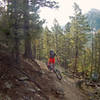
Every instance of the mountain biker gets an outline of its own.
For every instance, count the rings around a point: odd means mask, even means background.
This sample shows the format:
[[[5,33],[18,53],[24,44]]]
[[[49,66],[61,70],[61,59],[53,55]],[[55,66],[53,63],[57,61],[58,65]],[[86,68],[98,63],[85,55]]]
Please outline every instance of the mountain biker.
[[[50,66],[51,68],[50,64],[52,64],[53,69],[55,64],[55,59],[56,53],[52,50],[50,50],[49,59],[48,64],[48,68],[51,69]]]
[[[58,56],[56,54],[53,50],[50,50],[49,57],[48,65],[47,66],[50,71],[55,73],[58,79],[61,80],[62,79],[62,75],[61,75],[60,71],[54,68],[55,66],[54,67],[55,63],[55,56]],[[57,61],[59,62],[59,58],[57,57]]]

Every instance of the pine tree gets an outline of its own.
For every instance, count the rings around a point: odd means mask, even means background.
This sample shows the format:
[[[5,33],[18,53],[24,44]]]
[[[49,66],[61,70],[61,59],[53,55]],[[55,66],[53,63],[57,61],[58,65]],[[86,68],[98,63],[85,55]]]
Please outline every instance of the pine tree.
[[[40,30],[41,26],[43,23],[43,22],[39,20],[39,18],[38,11],[40,7],[46,6],[51,8],[55,6],[56,2],[52,1],[52,2],[45,0],[24,0],[24,27],[25,41],[25,51],[24,55],[29,58],[32,58],[32,50],[31,46],[32,48],[31,43],[31,34],[29,33],[30,27],[30,20],[32,22],[34,31],[33,34],[37,35],[35,34],[37,34],[36,29],[39,30]],[[29,16],[31,15],[31,19]],[[31,12],[32,14],[30,14]],[[32,18],[33,16],[33,20]]]
[[[73,37],[74,45],[74,53],[75,57],[74,55],[75,60],[74,65],[74,71],[77,72],[78,60],[79,56],[81,55],[82,51],[85,46],[85,45],[87,42],[87,37],[86,33],[89,31],[89,27],[85,16],[83,15],[82,14],[81,10],[77,4],[75,2],[74,5],[74,12],[75,12],[73,17],[71,17],[71,30],[70,31]]]
[[[13,0],[15,1],[11,0],[7,0],[6,3],[7,3],[7,7],[6,18],[8,18],[7,22],[8,20],[8,31],[6,35],[8,39],[8,35],[11,42],[12,40],[12,43],[10,45],[12,53],[14,56],[12,57],[15,57],[16,63],[17,65],[19,62],[19,56],[20,50],[19,52],[20,42],[20,36],[19,38],[20,34],[19,30],[20,26],[20,23],[19,23],[21,19],[20,20],[21,14],[21,9],[20,5],[19,5],[21,1]]]

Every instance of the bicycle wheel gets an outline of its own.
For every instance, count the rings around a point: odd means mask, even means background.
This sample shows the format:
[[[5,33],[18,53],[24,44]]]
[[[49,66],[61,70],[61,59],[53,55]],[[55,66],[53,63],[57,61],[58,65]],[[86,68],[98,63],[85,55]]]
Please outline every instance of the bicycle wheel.
[[[55,69],[54,70],[54,71],[58,79],[61,80],[62,78],[62,76],[59,70]]]

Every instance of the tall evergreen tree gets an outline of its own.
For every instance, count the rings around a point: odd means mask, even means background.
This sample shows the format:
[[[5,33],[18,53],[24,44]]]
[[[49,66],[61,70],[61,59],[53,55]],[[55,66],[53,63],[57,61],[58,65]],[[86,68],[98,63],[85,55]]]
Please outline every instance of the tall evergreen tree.
[[[33,26],[34,32],[37,27],[38,31],[41,27],[38,26],[41,26],[42,23],[39,19],[38,11],[40,7],[46,6],[51,8],[54,7],[55,7],[56,2],[52,1],[44,0],[24,0],[24,27],[25,41],[25,54],[24,55],[29,58],[32,58],[32,54],[31,43],[31,37],[30,39],[31,35],[29,32],[30,28],[29,24],[30,26],[30,20],[32,23],[33,21]],[[31,17],[31,21],[30,19],[29,15],[30,16],[30,13],[32,13],[31,16],[33,14],[34,19],[33,17],[33,20]],[[33,33],[38,34],[36,32]]]
[[[81,10],[77,4],[75,2],[74,5],[74,12],[75,12],[73,17],[71,17],[71,30],[70,31],[73,37],[73,40],[75,44],[74,47],[75,60],[74,65],[74,70],[76,73],[78,64],[78,59],[82,52],[80,51],[82,51],[84,47],[87,42],[87,38],[86,34],[89,30],[89,27],[85,16],[83,15],[82,14]]]

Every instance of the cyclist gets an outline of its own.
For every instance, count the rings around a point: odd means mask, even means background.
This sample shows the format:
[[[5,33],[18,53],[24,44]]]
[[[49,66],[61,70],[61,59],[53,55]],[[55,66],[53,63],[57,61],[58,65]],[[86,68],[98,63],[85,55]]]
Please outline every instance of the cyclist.
[[[53,69],[55,64],[55,59],[56,53],[52,50],[50,50],[49,59],[48,64],[48,68],[51,69],[50,63],[51,64],[52,64]]]
[[[54,68],[55,66],[54,67],[55,63],[55,56],[57,56],[55,52],[52,50],[50,50],[49,58],[48,65],[48,69],[52,72],[54,72],[59,80],[63,79],[62,78],[62,76],[60,72],[60,71]],[[58,56],[57,58],[58,63],[59,61]]]

